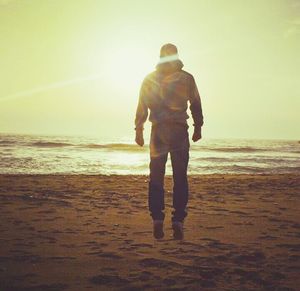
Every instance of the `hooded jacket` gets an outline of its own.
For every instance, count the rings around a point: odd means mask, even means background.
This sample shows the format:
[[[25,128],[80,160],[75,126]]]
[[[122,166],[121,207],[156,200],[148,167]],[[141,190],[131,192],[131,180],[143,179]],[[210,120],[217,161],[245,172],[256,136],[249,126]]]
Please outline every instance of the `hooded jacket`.
[[[141,86],[135,120],[135,130],[142,130],[145,122],[148,116],[148,108],[150,112],[149,120],[153,125],[166,122],[187,124],[187,120],[190,116],[187,114],[188,102],[191,105],[189,106],[195,126],[200,127],[203,125],[203,116],[200,96],[193,76],[189,73],[183,70],[183,64],[180,60],[177,60],[165,63],[158,64],[155,71],[146,76]]]

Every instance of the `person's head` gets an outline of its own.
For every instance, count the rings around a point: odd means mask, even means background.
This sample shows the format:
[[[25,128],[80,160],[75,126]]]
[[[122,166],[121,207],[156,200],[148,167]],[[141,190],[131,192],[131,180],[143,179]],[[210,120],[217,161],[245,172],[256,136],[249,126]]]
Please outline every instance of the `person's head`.
[[[168,43],[162,46],[160,50],[160,56],[159,61],[156,67],[160,72],[167,73],[173,72],[182,69],[183,65],[183,64],[179,58],[177,48],[174,44]]]
[[[164,57],[168,56],[177,55],[178,53],[177,47],[174,44],[168,43],[164,45],[163,45],[160,50],[160,56],[161,58]]]
[[[168,43],[164,45],[163,45],[160,50],[160,55],[159,64],[167,63],[179,60],[177,47],[174,44]]]

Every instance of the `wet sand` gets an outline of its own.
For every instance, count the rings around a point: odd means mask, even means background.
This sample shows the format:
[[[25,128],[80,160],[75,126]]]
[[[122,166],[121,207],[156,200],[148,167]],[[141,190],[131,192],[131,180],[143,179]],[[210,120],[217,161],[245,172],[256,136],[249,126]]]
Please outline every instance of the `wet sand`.
[[[166,177],[166,206],[165,237],[161,240],[155,240],[152,236],[152,226],[147,206],[147,176],[39,175],[0,175],[0,290],[177,290],[300,290],[300,175],[215,175],[189,176],[190,188],[189,213],[185,223],[185,237],[183,241],[173,241],[170,224],[172,200],[172,177]]]

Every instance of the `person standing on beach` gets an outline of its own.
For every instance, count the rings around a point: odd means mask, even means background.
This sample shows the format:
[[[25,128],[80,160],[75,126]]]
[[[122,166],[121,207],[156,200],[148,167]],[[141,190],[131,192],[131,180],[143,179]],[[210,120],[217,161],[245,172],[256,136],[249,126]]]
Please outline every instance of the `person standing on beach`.
[[[183,239],[183,224],[187,214],[186,208],[189,194],[187,174],[187,170],[189,159],[189,150],[190,144],[189,140],[187,119],[190,117],[187,114],[188,102],[194,123],[194,131],[192,139],[195,142],[201,139],[201,128],[203,124],[203,119],[201,102],[199,93],[193,75],[183,70],[183,62],[179,59],[177,48],[175,45],[169,43],[162,46],[160,52],[160,59],[155,71],[146,76],[141,86],[138,104],[135,119],[136,143],[140,146],[144,146],[143,130],[143,126],[147,119],[148,115],[148,108],[150,112],[149,120],[152,124],[150,142],[150,175],[148,193],[148,203],[149,209],[153,222],[153,234],[156,239],[160,239],[164,237],[163,225],[165,217],[164,211],[165,207],[164,202],[164,184],[165,168],[168,156],[170,152],[173,174],[173,202],[172,221],[173,237],[176,239]]]

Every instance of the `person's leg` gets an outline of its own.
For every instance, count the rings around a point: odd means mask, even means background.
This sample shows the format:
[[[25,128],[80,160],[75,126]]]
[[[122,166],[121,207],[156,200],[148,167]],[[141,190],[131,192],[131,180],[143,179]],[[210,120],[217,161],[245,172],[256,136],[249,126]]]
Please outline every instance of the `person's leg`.
[[[171,132],[171,139],[170,150],[171,158],[173,173],[173,203],[172,222],[183,222],[187,214],[186,208],[188,201],[189,190],[188,187],[187,170],[189,159],[189,149],[190,145],[189,141],[188,126],[187,124],[173,124]]]
[[[164,200],[164,183],[165,169],[168,153],[165,142],[164,135],[164,127],[160,126],[152,126],[151,130],[150,147],[150,175],[149,188],[148,203],[150,214],[153,220],[159,220],[163,221],[165,217],[163,210],[165,209]]]
[[[151,216],[153,220],[164,220],[165,216],[163,210],[165,209],[164,198],[164,185],[165,167],[167,159],[168,153],[165,153],[158,156],[151,157],[150,166],[150,175],[149,188],[148,203]]]
[[[173,191],[173,207],[174,209],[172,213],[172,222],[183,222],[187,214],[186,208],[188,201],[189,189],[188,187],[187,170],[189,158],[189,148],[184,148],[182,149],[171,152],[171,158],[173,173],[173,184],[174,182]]]

